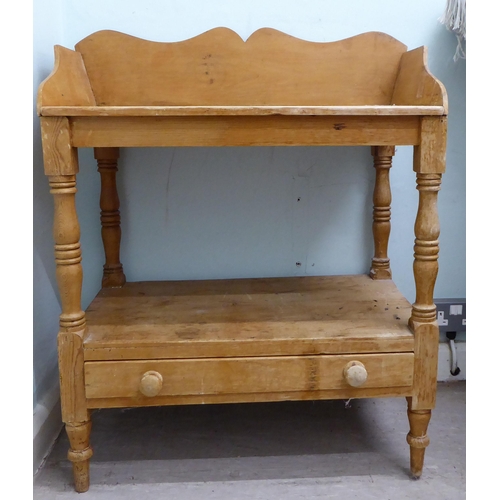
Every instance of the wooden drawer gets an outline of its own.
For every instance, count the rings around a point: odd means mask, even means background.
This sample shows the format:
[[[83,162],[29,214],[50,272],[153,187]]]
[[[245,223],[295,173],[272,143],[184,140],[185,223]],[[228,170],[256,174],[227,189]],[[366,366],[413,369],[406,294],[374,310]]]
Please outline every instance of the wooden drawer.
[[[150,381],[153,386],[152,397],[171,396],[209,395],[255,393],[273,393],[303,391],[315,391],[345,389],[355,389],[347,383],[344,374],[344,369],[349,362],[357,361],[363,364],[367,374],[367,380],[362,384],[362,388],[399,387],[407,387],[412,385],[413,375],[413,353],[392,353],[388,354],[296,356],[268,357],[192,359],[178,360],[146,360],[85,362],[85,382],[87,398],[143,398],[145,394],[141,390],[141,381],[147,372],[155,372],[146,376],[146,387]]]

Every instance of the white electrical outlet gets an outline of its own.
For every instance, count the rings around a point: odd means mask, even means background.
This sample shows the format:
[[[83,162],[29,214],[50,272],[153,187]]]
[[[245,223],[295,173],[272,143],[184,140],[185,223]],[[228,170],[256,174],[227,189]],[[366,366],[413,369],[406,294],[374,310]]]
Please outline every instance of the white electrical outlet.
[[[439,326],[447,326],[448,324],[448,320],[446,319],[444,319],[444,312],[442,311],[438,311],[437,316],[437,321]]]

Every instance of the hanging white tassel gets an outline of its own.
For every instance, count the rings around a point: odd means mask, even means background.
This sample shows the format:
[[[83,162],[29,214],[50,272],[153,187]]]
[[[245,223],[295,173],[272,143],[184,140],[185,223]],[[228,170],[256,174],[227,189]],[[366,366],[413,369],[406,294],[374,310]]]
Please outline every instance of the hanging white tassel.
[[[466,0],[447,0],[447,3],[445,13],[439,21],[446,26],[447,29],[456,35],[458,44],[456,52],[453,58],[455,62],[458,58],[466,59],[465,49],[462,43],[466,41]]]

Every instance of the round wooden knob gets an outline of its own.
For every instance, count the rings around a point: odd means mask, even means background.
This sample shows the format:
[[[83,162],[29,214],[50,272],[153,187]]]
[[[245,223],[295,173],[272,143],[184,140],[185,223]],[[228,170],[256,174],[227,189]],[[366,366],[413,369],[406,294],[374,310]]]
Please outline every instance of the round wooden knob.
[[[365,367],[362,362],[356,361],[351,361],[344,366],[343,374],[345,379],[348,384],[353,387],[359,387],[365,383],[367,379],[368,375]]]
[[[144,373],[141,379],[140,384],[140,392],[144,395],[148,397],[153,397],[159,394],[163,384],[163,379],[161,374],[155,371],[149,371]]]

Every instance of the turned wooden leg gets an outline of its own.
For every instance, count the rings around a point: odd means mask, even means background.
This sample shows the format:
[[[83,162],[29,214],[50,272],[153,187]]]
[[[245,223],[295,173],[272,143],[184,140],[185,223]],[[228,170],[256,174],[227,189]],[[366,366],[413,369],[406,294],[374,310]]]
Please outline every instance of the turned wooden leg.
[[[102,237],[105,255],[105,263],[103,269],[102,287],[119,287],[123,286],[126,280],[120,260],[120,252],[121,230],[120,224],[119,199],[116,183],[117,161],[119,157],[119,148],[94,148],[94,156],[97,161],[98,167],[101,178],[101,194],[100,199],[101,215]]]
[[[376,170],[376,177],[373,198],[373,226],[372,226],[374,241],[374,255],[371,266],[370,275],[372,279],[391,279],[392,275],[390,268],[390,261],[388,257],[388,243],[391,226],[390,222],[391,216],[391,193],[389,177],[389,172],[392,165],[392,158],[395,153],[395,146],[374,146],[371,150],[374,160],[374,166]]]
[[[415,226],[414,262],[413,268],[415,281],[416,298],[412,308],[409,324],[414,333],[415,339],[415,347],[413,405],[413,409],[429,410],[435,407],[438,360],[439,332],[433,295],[438,271],[439,237],[440,230],[437,206],[437,198],[441,183],[441,174],[435,174],[417,173],[417,188],[419,192],[419,203]]]
[[[421,144],[414,147],[414,170],[416,174],[417,189],[419,193],[419,203],[414,227],[415,235],[413,272],[415,281],[416,297],[412,309],[409,325],[415,333],[416,345],[415,356],[424,357],[433,354],[435,361],[432,365],[431,376],[435,366],[437,373],[437,354],[439,333],[436,316],[436,308],[433,297],[435,284],[438,272],[439,237],[440,229],[438,210],[438,195],[441,185],[442,174],[445,170],[446,143],[447,125],[446,117],[423,117],[421,124]],[[417,397],[417,402],[413,401],[413,407],[418,408],[421,400]]]
[[[438,272],[439,236],[440,231],[437,207],[437,197],[441,184],[441,174],[427,174],[417,173],[417,188],[419,192],[419,203],[415,226],[414,264],[413,268],[416,288],[416,298],[412,308],[410,323],[430,323],[436,321],[436,308],[433,298],[434,287]]]
[[[89,469],[90,459],[93,453],[90,443],[90,438],[91,422],[89,421],[78,423],[66,423],[65,427],[70,443],[70,449],[68,452],[68,458],[73,464],[74,487],[77,492],[84,492],[88,490],[90,482]]]
[[[427,430],[431,415],[431,410],[412,410],[412,398],[407,398],[408,404],[408,417],[410,426],[410,430],[407,436],[407,441],[410,446],[410,469],[414,478],[419,478],[422,474],[425,450],[429,443],[429,439],[427,435]]]
[[[60,326],[58,336],[58,355],[62,418],[68,432],[71,447],[68,457],[73,462],[75,487],[76,491],[86,491],[89,486],[88,461],[92,453],[89,443],[90,422],[86,404],[84,374],[83,340],[86,330],[85,314],[81,307],[81,292],[83,277],[81,262],[80,231],[76,210],[75,200],[78,165],[77,150],[71,146],[69,121],[65,118],[53,117],[41,117],[44,166],[54,200],[54,218],[53,235],[55,246],[56,275],[61,303]]]
[[[89,489],[89,459],[92,453],[89,443],[90,424],[86,404],[84,381],[83,350],[83,336],[85,332],[85,315],[81,308],[81,290],[82,282],[81,253],[79,239],[80,234],[75,205],[76,177],[72,176],[50,176],[49,181],[54,199],[55,210],[54,217],[54,227],[56,274],[60,292],[62,312],[60,316],[60,330],[58,336],[58,351],[62,415],[70,441],[71,448],[68,457],[73,463],[75,490],[81,492]]]
[[[417,173],[417,188],[419,192],[419,205],[415,224],[414,271],[416,290],[416,298],[412,308],[409,324],[414,333],[414,376],[412,397],[408,399],[408,413],[410,429],[407,439],[410,446],[410,463],[412,475],[417,479],[422,473],[425,449],[428,445],[427,428],[431,415],[431,409],[435,407],[437,382],[439,331],[436,319],[436,307],[433,300],[434,287],[438,271],[439,235],[440,230],[437,209],[437,197],[441,182],[441,173]]]

